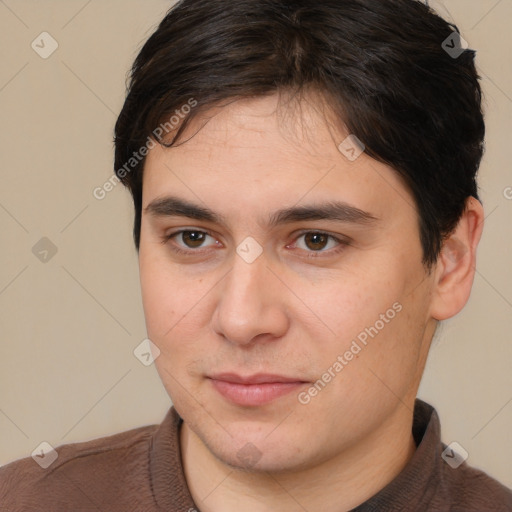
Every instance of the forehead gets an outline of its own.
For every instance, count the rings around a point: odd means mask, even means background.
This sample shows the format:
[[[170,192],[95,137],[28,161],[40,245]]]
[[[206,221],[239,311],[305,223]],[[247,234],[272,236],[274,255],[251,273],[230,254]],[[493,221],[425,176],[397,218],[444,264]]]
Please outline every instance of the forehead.
[[[143,185],[143,202],[145,207],[156,198],[167,194],[207,204],[210,210],[237,213],[259,210],[280,208],[305,202],[341,200],[378,216],[400,208],[414,209],[412,198],[394,170],[363,153],[355,159],[348,159],[343,143],[350,133],[333,123],[334,118],[314,96],[298,102],[281,103],[277,95],[253,99],[235,101],[224,106],[215,108],[200,117],[194,118],[176,146],[167,148],[157,144],[149,153],[145,163]]]
[[[233,100],[213,107],[195,117],[173,149],[180,149],[183,155],[194,152],[198,157],[204,156],[220,158],[224,156],[232,162],[239,157],[251,153],[258,157],[256,161],[264,161],[270,158],[297,159],[306,164],[318,164],[321,159],[327,161],[331,155],[326,151],[326,147],[346,137],[345,129],[325,104],[325,100],[319,93],[312,93],[299,97],[291,97],[286,93],[276,93],[271,95],[248,99]]]

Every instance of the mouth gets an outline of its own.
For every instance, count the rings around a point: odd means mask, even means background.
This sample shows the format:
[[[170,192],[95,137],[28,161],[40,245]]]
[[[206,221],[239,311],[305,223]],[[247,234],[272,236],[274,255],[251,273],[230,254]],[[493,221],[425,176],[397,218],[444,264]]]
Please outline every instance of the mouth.
[[[293,391],[298,391],[299,388],[308,384],[308,382],[292,377],[269,374],[260,374],[249,376],[242,376],[230,373],[208,376],[209,380],[216,391],[227,400],[237,405],[253,407],[260,406],[269,403],[287,395]]]

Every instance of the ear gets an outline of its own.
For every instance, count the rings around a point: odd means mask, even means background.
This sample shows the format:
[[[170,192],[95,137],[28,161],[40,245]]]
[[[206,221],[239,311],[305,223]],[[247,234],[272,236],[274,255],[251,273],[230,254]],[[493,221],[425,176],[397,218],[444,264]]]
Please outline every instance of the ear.
[[[466,200],[465,210],[454,231],[445,240],[435,268],[435,276],[432,289],[431,316],[437,320],[444,320],[454,316],[460,312],[469,299],[476,268],[476,255],[477,247],[481,237],[484,221],[484,213],[482,205],[477,199],[471,197]]]

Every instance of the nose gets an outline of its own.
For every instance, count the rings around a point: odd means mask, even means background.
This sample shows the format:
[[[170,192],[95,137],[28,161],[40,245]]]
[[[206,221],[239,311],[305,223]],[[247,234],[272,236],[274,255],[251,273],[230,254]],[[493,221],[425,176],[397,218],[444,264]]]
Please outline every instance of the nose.
[[[221,282],[217,305],[212,318],[213,328],[215,332],[234,344],[242,345],[271,340],[282,337],[288,329],[289,321],[286,304],[286,294],[283,285],[269,268],[263,253],[255,262],[248,263],[236,255],[232,269]]]

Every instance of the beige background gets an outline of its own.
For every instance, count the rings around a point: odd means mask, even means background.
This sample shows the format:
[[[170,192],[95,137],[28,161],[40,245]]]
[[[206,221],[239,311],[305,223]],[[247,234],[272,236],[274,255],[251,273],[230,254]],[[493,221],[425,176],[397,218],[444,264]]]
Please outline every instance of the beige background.
[[[91,192],[112,176],[112,128],[124,98],[126,73],[142,42],[148,37],[172,3],[164,0],[65,0],[0,0],[0,98],[1,126],[0,149],[1,174],[0,197],[1,264],[0,269],[0,465],[29,454],[43,439],[53,445],[94,438],[145,424],[160,422],[170,404],[153,366],[145,367],[133,356],[133,349],[146,337],[141,305],[136,254],[131,239],[132,209],[128,193],[119,185],[101,202]],[[511,0],[447,0],[432,2],[445,17],[455,20],[471,47],[479,49],[478,61],[486,97],[488,148],[481,170],[481,189],[487,216],[472,298],[463,313],[445,324],[432,349],[419,395],[434,405],[441,416],[444,442],[458,441],[469,453],[469,462],[512,486],[510,433],[512,429],[512,346],[510,335],[512,324],[512,200],[506,200],[506,189],[512,186],[510,155],[512,144]],[[31,47],[31,43],[42,32],[47,30],[60,46],[48,59],[42,59]],[[45,264],[34,255],[31,248],[43,237],[49,238],[59,251]]]

